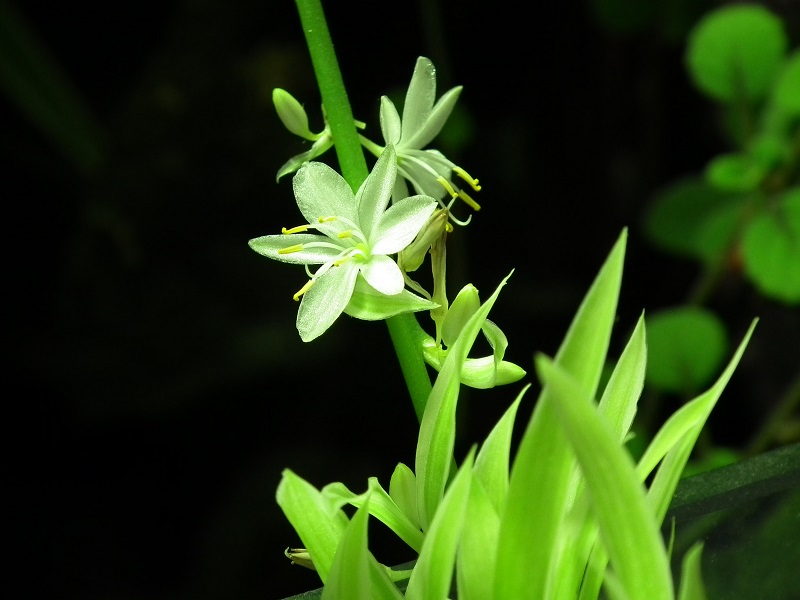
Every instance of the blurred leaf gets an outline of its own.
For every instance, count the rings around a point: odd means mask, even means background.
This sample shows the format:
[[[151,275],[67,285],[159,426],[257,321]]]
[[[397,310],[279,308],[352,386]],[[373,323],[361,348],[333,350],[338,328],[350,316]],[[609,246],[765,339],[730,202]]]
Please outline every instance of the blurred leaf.
[[[708,14],[698,23],[689,36],[686,58],[687,66],[695,85],[706,94],[719,101],[730,102],[742,96],[748,100],[756,101],[764,97],[782,66],[788,43],[781,20],[764,7],[753,4],[734,4],[717,9]]]
[[[744,234],[743,247],[744,268],[748,276],[763,294],[790,304],[800,303],[800,188],[794,188],[783,195],[775,212],[758,215],[749,225]]]
[[[721,364],[728,347],[727,335],[723,324],[713,313],[705,309],[687,306],[662,311],[647,319],[648,343],[648,365],[646,380],[648,384],[664,392],[683,393],[693,392],[708,382]]]
[[[705,588],[702,581],[701,562],[702,551],[703,547],[702,543],[695,543],[686,554],[682,562],[681,577],[678,600],[706,600]]]
[[[711,185],[723,191],[736,192],[748,192],[756,190],[766,175],[766,171],[760,163],[747,154],[736,153],[719,155],[711,160],[708,164],[705,171],[706,178]]]
[[[97,168],[104,157],[103,131],[83,99],[20,13],[7,0],[0,0],[0,86],[23,114],[32,121],[82,174],[89,174]]]
[[[788,113],[796,115],[800,114],[800,51],[795,51],[790,57],[783,70],[774,89],[774,101],[779,108]]]
[[[645,233],[652,243],[665,250],[681,256],[709,261],[727,248],[735,231],[742,205],[742,195],[722,190],[697,177],[692,177],[681,180],[658,193],[654,199],[645,217]]]

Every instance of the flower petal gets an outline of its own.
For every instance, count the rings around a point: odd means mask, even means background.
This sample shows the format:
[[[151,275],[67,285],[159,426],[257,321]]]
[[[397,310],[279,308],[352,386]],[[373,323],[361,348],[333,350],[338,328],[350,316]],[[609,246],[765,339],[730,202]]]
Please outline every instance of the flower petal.
[[[402,313],[436,309],[437,304],[414,294],[408,290],[404,289],[398,294],[388,296],[379,292],[367,283],[363,277],[358,277],[353,294],[344,312],[352,317],[364,320],[383,320]]]
[[[370,247],[374,258],[374,254],[393,254],[402,250],[411,243],[428,220],[438,205],[434,199],[428,196],[412,196],[395,203],[385,212],[380,222],[371,234],[369,241]]]
[[[407,135],[403,137],[403,144],[408,147],[420,149],[425,147],[429,143],[438,135],[449,117],[455,105],[462,90],[462,86],[458,86],[449,90],[437,101],[425,123],[417,130],[413,136]]]
[[[380,123],[381,129],[384,139],[387,144],[397,144],[400,140],[402,128],[401,127],[401,120],[399,114],[392,101],[384,95],[381,99],[380,114]]]
[[[273,103],[280,119],[284,125],[290,132],[307,140],[315,141],[319,136],[311,132],[308,125],[308,120],[306,112],[302,105],[291,94],[280,88],[274,88],[272,96]]]
[[[370,173],[359,189],[356,195],[356,204],[359,217],[358,226],[368,239],[372,230],[380,221],[388,206],[396,178],[397,167],[395,150],[393,145],[389,144],[384,149]]]
[[[311,162],[300,169],[293,179],[293,187],[298,206],[308,223],[317,224],[320,217],[340,216],[355,222],[357,217],[353,192],[345,180],[329,166],[323,163]]]
[[[406,140],[414,138],[427,121],[434,104],[436,92],[436,76],[434,64],[427,57],[418,57],[415,68],[406,96],[403,108],[402,125],[402,135],[401,139],[404,144]]]
[[[326,237],[310,234],[301,234],[285,235],[281,234],[264,236],[250,240],[248,243],[251,249],[260,254],[269,258],[283,262],[297,264],[322,264],[338,256],[343,248],[315,247],[289,253],[282,254],[278,252],[295,245],[306,245],[321,242],[330,244],[331,240]]]
[[[394,260],[385,255],[380,254],[374,255],[368,261],[360,266],[361,273],[368,284],[374,288],[379,292],[386,295],[392,295],[399,294],[404,288],[404,281],[402,273]]]
[[[315,141],[309,150],[290,158],[279,170],[276,177],[277,182],[280,178],[301,168],[306,162],[310,161],[324,153],[333,146],[333,140],[332,136],[325,134]]]
[[[318,337],[327,330],[340,315],[350,300],[358,273],[358,266],[351,260],[338,267],[333,267],[316,280],[315,284],[304,294],[299,308],[296,323],[301,339],[305,342],[309,342]]]

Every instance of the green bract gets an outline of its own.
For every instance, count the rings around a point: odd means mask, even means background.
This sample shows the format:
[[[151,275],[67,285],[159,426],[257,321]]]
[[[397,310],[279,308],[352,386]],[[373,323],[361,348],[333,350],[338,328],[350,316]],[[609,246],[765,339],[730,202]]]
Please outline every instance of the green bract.
[[[462,188],[454,179],[454,174],[475,191],[480,191],[479,182],[437,150],[424,148],[438,135],[451,113],[463,87],[458,86],[448,90],[436,103],[436,74],[434,65],[428,58],[419,57],[405,98],[402,119],[391,100],[385,96],[381,98],[380,117],[381,128],[385,143],[394,145],[397,153],[398,170],[401,177],[396,180],[393,199],[405,198],[408,194],[407,182],[420,194],[431,196],[439,200],[444,208],[450,209],[456,199],[460,198],[476,211],[481,208]],[[380,154],[382,148],[362,136],[361,140],[365,147],[376,155]],[[470,220],[460,221],[451,215],[451,219],[458,224],[465,224]],[[445,203],[441,200],[447,197],[449,201]]]
[[[404,291],[404,280],[401,270],[389,255],[398,253],[411,243],[436,208],[436,202],[433,198],[419,195],[400,200],[387,210],[397,171],[394,148],[389,145],[355,196],[343,178],[327,165],[312,162],[301,168],[293,179],[294,193],[301,212],[309,224],[283,230],[282,234],[264,236],[249,241],[250,248],[267,257],[284,262],[306,265],[321,265],[302,289],[295,294],[295,299],[303,298],[297,315],[297,328],[303,341],[311,341],[323,333],[352,302],[352,316],[367,319],[378,319],[400,313],[435,308],[435,304]],[[323,235],[305,233],[314,229]]]

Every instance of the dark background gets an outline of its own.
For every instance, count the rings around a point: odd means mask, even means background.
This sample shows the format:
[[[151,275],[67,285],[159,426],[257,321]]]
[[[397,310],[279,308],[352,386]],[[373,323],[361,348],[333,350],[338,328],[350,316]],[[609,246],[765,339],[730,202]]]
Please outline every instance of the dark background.
[[[13,546],[26,592],[67,598],[280,598],[319,585],[314,573],[289,565],[281,552],[298,541],[273,499],[282,469],[291,468],[318,486],[340,479],[359,492],[373,475],[385,485],[398,460],[413,466],[416,424],[384,325],[343,318],[316,343],[303,344],[295,331],[293,293],[305,282],[301,270],[266,260],[249,250],[246,240],[300,223],[288,178],[274,182],[279,165],[306,146],[283,129],[271,105],[271,90],[282,86],[306,105],[314,129],[320,129],[319,99],[294,2],[273,0],[57,3],[40,0],[13,3],[90,108],[103,138],[102,160],[83,174],[6,96],[0,97],[0,120],[6,248],[8,390]],[[694,21],[719,2],[664,0],[636,13],[624,0],[605,2],[606,13],[587,0],[548,4],[519,15],[509,4],[443,1],[417,3],[327,2],[329,24],[356,117],[369,123],[367,133],[379,142],[378,98],[405,90],[418,54],[428,55],[438,67],[440,91],[464,84],[458,113],[439,146],[483,182],[482,211],[450,240],[450,294],[471,280],[486,297],[512,268],[516,269],[492,314],[511,340],[507,357],[530,370],[533,351],[554,352],[584,292],[623,227],[631,228],[614,354],[641,313],[682,303],[699,272],[695,264],[663,255],[643,239],[641,221],[656,190],[702,168],[713,155],[728,149],[714,106],[694,90],[683,67],[683,40]],[[762,318],[756,337],[709,425],[711,442],[741,449],[794,373],[799,330],[797,313],[763,298],[734,276],[712,300],[736,343],[755,315]],[[465,392],[460,403],[459,449],[481,439],[520,389],[521,383],[486,393]],[[785,17],[796,45],[798,2],[787,0],[766,3]],[[409,556],[388,542],[379,558],[391,564]],[[533,392],[520,415],[530,414]]]

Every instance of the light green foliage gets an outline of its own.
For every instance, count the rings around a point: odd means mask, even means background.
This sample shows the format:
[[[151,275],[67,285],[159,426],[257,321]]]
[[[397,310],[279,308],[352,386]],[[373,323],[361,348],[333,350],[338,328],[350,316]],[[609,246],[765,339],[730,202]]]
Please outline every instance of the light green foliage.
[[[707,383],[720,366],[728,348],[727,334],[724,325],[712,311],[696,307],[682,306],[657,312],[648,319],[648,342],[649,368],[647,372],[647,382],[655,388],[664,391],[682,394],[694,392]]]
[[[760,214],[750,223],[743,237],[743,254],[745,270],[750,278],[762,293],[790,304],[800,303],[800,187],[795,187],[778,198],[774,210]]]
[[[678,598],[680,600],[706,600],[705,588],[703,584],[701,572],[701,560],[703,545],[699,543],[692,546],[685,554],[682,564],[682,572],[681,583]]]
[[[795,51],[788,60],[775,87],[775,103],[780,109],[788,114],[795,115],[800,114],[800,51]]]
[[[700,89],[716,100],[731,102],[741,99],[755,101],[763,98],[781,69],[788,42],[781,21],[766,9],[754,4],[734,4],[714,11],[701,20],[689,37],[686,59],[693,80]]]

